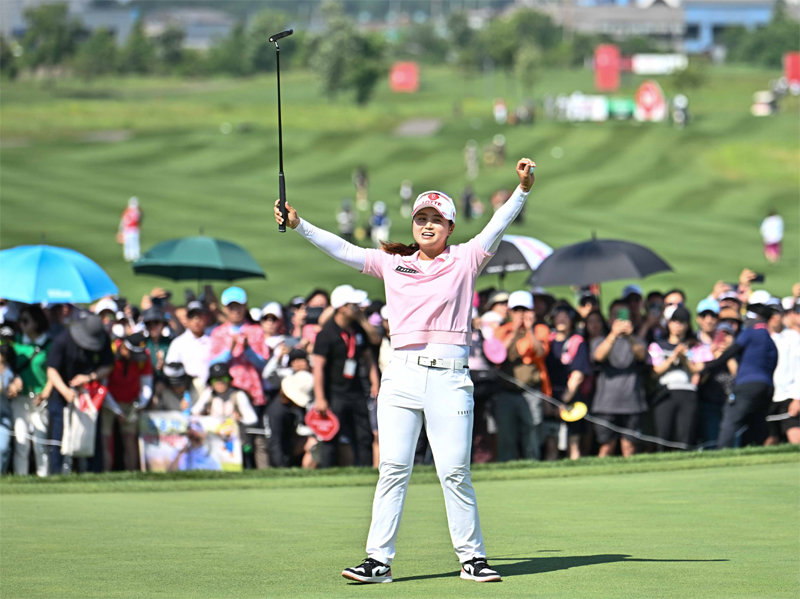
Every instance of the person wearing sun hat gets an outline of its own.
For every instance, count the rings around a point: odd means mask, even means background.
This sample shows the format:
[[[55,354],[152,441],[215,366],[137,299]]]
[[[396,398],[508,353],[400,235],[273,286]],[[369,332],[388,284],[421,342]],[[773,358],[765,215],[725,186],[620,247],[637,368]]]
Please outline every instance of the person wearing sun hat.
[[[47,357],[47,368],[48,380],[53,386],[48,405],[50,425],[49,440],[60,444],[63,433],[63,414],[65,406],[75,400],[78,394],[77,389],[91,382],[104,380],[111,372],[114,361],[110,339],[100,316],[88,313],[73,321],[70,326],[55,338]],[[61,454],[59,445],[54,444],[50,446],[49,462],[51,474],[61,474],[69,472],[70,465]],[[91,460],[90,469],[96,472],[102,471],[102,462],[99,455]]]
[[[358,566],[342,570],[342,577],[361,582],[378,583],[391,582],[391,564],[395,555],[395,543],[413,463],[414,450],[423,420],[443,488],[451,539],[461,566],[460,578],[480,582],[501,581],[500,575],[487,564],[475,493],[471,480],[470,459],[474,411],[473,387],[468,368],[471,332],[472,301],[477,277],[497,249],[504,232],[521,212],[534,182],[532,160],[523,157],[516,164],[515,173],[520,183],[514,192],[497,210],[480,233],[465,243],[448,245],[456,226],[456,207],[451,197],[440,191],[426,191],[418,196],[412,208],[412,244],[385,242],[380,249],[360,248],[301,219],[292,205],[286,204],[286,218],[275,202],[274,212],[277,223],[286,224],[328,255],[361,272],[384,280],[393,353],[388,370],[384,371],[377,409],[380,434],[380,466],[366,547],[367,559]]]

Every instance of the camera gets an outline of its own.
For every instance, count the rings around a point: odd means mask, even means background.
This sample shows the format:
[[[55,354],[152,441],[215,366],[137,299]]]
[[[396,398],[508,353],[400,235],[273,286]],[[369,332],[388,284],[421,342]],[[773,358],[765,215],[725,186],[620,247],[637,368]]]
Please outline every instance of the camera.
[[[312,307],[306,309],[306,324],[318,324],[321,315],[324,309],[320,307]]]

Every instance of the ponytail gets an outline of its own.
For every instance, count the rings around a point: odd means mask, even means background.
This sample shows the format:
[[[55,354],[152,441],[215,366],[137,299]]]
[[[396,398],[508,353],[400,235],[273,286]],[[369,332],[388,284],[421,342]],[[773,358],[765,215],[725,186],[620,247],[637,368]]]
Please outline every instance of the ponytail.
[[[419,246],[416,242],[409,245],[397,242],[385,242],[381,241],[381,249],[386,253],[404,256],[410,256],[419,250]]]

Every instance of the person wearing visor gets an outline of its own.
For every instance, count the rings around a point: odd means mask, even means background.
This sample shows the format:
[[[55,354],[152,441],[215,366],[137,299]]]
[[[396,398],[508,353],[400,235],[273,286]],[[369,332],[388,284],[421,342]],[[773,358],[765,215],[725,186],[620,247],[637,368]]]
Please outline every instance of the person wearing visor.
[[[412,208],[412,244],[384,242],[381,249],[360,248],[302,219],[288,203],[286,224],[327,254],[345,264],[384,281],[389,326],[393,353],[388,367],[383,373],[378,400],[378,424],[380,432],[380,468],[366,548],[367,558],[362,564],[342,571],[344,578],[371,583],[392,582],[391,564],[395,556],[395,545],[417,441],[424,420],[438,475],[443,488],[451,539],[461,566],[460,578],[482,582],[499,581],[502,577],[488,565],[471,477],[470,462],[474,404],[473,385],[467,368],[470,348],[472,300],[476,278],[498,247],[504,232],[521,211],[534,182],[532,160],[523,157],[515,164],[519,185],[477,236],[462,244],[447,244],[456,227],[456,207],[451,197],[437,190],[419,194]],[[275,217],[278,224],[285,222],[276,201]]]

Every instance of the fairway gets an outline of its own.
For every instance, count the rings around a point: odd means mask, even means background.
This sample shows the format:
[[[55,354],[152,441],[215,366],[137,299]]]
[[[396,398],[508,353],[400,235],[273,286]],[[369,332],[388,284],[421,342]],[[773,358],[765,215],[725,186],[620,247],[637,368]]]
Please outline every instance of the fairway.
[[[646,279],[645,289],[685,288],[691,307],[708,293],[716,280],[734,281],[744,266],[766,274],[765,288],[775,295],[787,296],[800,271],[798,97],[788,97],[775,117],[759,119],[748,114],[753,91],[764,88],[777,72],[735,67],[709,68],[707,84],[689,92],[692,120],[685,130],[664,123],[565,123],[543,117],[544,96],[593,90],[591,70],[544,70],[532,94],[540,109],[534,126],[497,126],[490,117],[493,99],[502,95],[514,106],[524,98],[512,79],[501,75],[468,76],[449,68],[424,66],[419,94],[392,94],[382,82],[371,105],[359,108],[343,97],[331,101],[319,94],[319,82],[310,72],[288,72],[283,83],[284,150],[288,200],[312,223],[335,230],[335,214],[343,198],[353,198],[352,172],[360,164],[369,169],[370,201],[384,200],[393,221],[391,239],[407,243],[411,230],[400,212],[400,181],[411,178],[416,192],[439,188],[458,200],[467,182],[463,154],[469,139],[484,147],[498,132],[506,136],[506,164],[481,167],[473,188],[485,203],[494,190],[516,184],[512,161],[526,154],[537,161],[536,184],[527,205],[525,224],[512,224],[508,233],[533,236],[556,248],[596,236],[624,239],[650,246],[675,269]],[[71,79],[47,85],[28,81],[5,83],[0,104],[0,248],[44,242],[76,248],[99,263],[134,304],[154,286],[169,286],[180,304],[184,288],[198,289],[196,280],[175,282],[150,276],[135,276],[114,239],[122,209],[131,195],[138,196],[145,214],[142,231],[142,251],[166,239],[204,234],[237,242],[253,254],[269,278],[242,280],[255,306],[347,282],[382,298],[381,282],[324,257],[296,233],[277,234],[271,206],[277,194],[276,93],[272,76],[240,80],[100,79],[89,84]],[[763,256],[758,226],[770,208],[776,208],[786,221],[783,261],[769,266]],[[415,117],[440,122],[439,132],[427,137],[403,137],[393,132]],[[479,232],[489,215],[472,222],[460,219],[452,240],[462,242]],[[627,76],[617,96],[632,98],[643,77]],[[626,281],[603,285],[604,304],[612,300]],[[522,287],[528,273],[515,273],[503,283],[508,290]],[[500,284],[496,276],[479,278],[478,289]],[[668,96],[677,92],[670,77],[659,79]],[[570,289],[556,288],[555,294],[571,297]]]
[[[505,578],[501,584],[483,585],[460,580],[447,531],[441,490],[424,468],[410,487],[393,570],[395,581],[392,585],[355,585],[340,578],[341,568],[360,562],[370,515],[373,472],[355,486],[314,486],[246,488],[225,487],[225,479],[205,481],[194,491],[150,491],[133,481],[107,484],[111,492],[102,492],[102,483],[92,484],[93,493],[79,493],[73,484],[33,484],[16,495],[6,482],[1,498],[2,566],[0,593],[4,598],[33,597],[321,597],[429,597],[794,598],[800,593],[797,565],[800,554],[800,486],[797,451],[699,462],[690,456],[664,470],[653,457],[634,460],[645,472],[618,462],[616,469],[551,467],[551,477],[538,477],[536,468],[505,469],[501,478],[479,468],[475,478],[489,560]],[[163,488],[176,488],[162,478]]]

